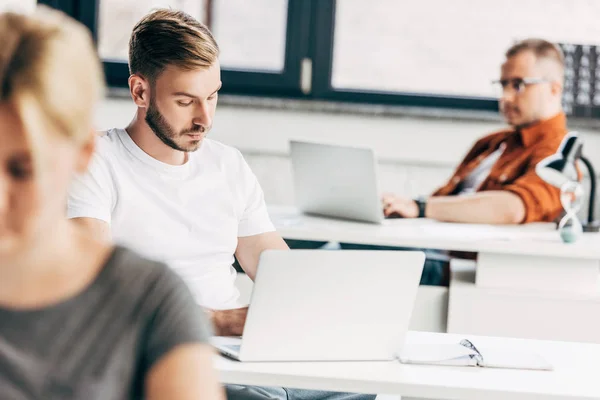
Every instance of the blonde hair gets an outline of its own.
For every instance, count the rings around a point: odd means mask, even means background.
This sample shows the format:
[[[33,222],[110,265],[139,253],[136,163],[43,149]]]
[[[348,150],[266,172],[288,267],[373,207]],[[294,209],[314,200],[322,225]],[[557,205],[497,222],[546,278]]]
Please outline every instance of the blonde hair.
[[[182,11],[167,9],[157,9],[144,17],[137,23],[133,29],[129,44],[129,66],[131,74],[139,74],[153,82],[167,66],[174,65],[185,70],[210,67],[217,59],[219,54],[219,48],[209,29],[203,24],[191,16]]]
[[[40,5],[34,14],[30,15],[11,13],[0,13],[0,37],[2,41],[0,48],[0,103],[7,103],[14,106],[26,131],[30,135],[42,129],[46,131],[50,129],[77,142],[81,142],[88,138],[91,130],[95,103],[103,95],[104,87],[102,69],[90,34],[84,26],[62,13]]]

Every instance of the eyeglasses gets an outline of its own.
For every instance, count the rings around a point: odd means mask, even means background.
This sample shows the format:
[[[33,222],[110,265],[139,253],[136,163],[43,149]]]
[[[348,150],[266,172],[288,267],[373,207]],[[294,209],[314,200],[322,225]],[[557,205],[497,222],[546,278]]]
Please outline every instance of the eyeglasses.
[[[522,78],[517,78],[496,80],[491,82],[496,86],[500,85],[503,92],[509,88],[517,94],[523,93],[527,86],[543,83],[551,82],[551,80],[545,78],[537,77],[526,77]]]

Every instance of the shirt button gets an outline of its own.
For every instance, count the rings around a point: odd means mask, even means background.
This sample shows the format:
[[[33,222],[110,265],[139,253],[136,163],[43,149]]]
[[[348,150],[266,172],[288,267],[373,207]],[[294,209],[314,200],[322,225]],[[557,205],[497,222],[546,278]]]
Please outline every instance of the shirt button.
[[[507,180],[507,178],[506,174],[502,174],[499,178],[500,181],[503,182]]]
[[[460,180],[461,179],[457,176],[455,176],[452,178],[452,182],[454,183],[458,183]]]

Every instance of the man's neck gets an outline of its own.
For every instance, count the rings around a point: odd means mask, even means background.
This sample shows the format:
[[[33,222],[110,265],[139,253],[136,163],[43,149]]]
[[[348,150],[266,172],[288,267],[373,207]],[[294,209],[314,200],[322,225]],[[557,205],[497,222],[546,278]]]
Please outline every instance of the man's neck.
[[[138,111],[135,116],[128,126],[124,128],[136,145],[146,153],[157,160],[170,165],[182,165],[188,160],[188,153],[174,149],[163,143],[150,128],[141,114]]]
[[[555,117],[559,114],[563,112],[562,106],[558,106],[549,110],[545,113],[540,115],[539,118],[534,121],[529,122],[518,126],[514,126],[515,130],[525,129],[540,123],[547,120],[551,119]]]

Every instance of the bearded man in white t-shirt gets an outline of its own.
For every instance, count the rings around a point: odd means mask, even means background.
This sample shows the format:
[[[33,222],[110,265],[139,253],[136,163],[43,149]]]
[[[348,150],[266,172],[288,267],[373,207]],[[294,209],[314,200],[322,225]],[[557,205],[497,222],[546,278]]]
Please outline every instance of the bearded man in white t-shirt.
[[[72,188],[68,202],[68,216],[103,237],[110,238],[147,256],[167,263],[182,276],[195,294],[198,302],[210,313],[217,335],[241,335],[247,310],[238,303],[239,294],[234,283],[236,272],[232,266],[235,256],[248,276],[255,277],[259,255],[265,249],[289,249],[269,219],[260,185],[239,151],[207,138],[213,123],[221,81],[217,45],[209,30],[187,14],[172,10],[158,10],[143,18],[135,27],[131,37],[129,59],[130,72],[129,89],[138,111],[126,129],[112,129],[102,133],[97,142],[96,153],[88,173],[78,178]]]
[[[221,84],[218,46],[209,30],[194,18],[180,11],[161,9],[148,14],[134,27],[129,46],[130,93],[137,108],[136,115],[125,129],[110,129],[98,138],[96,151],[87,173],[75,181],[68,198],[68,215],[100,237],[112,239],[149,257],[165,262],[181,275],[196,296],[198,303],[208,311],[217,335],[238,336],[242,334],[247,312],[238,302],[239,294],[234,283],[236,272],[232,266],[235,257],[250,278],[254,279],[260,254],[267,249],[288,249],[287,245],[275,230],[269,218],[260,185],[239,151],[207,138],[212,125]],[[375,399],[373,395],[227,385],[226,389],[229,399],[356,400]]]
[[[254,279],[260,254],[267,249],[288,249],[287,245],[275,230],[269,218],[260,185],[239,151],[207,138],[212,125],[221,84],[218,46],[209,30],[194,18],[180,11],[161,9],[148,14],[134,27],[129,46],[130,93],[137,108],[136,115],[125,129],[112,129],[102,133],[96,144],[96,151],[87,173],[77,178],[70,192],[68,202],[68,216],[93,232],[96,236],[114,240],[147,256],[165,262],[181,275],[196,296],[198,302],[210,315],[217,335],[238,336],[242,334],[248,308],[238,304],[239,293],[235,286],[234,256],[249,277]],[[226,391],[229,399],[356,400],[372,400],[374,395],[228,385]]]

